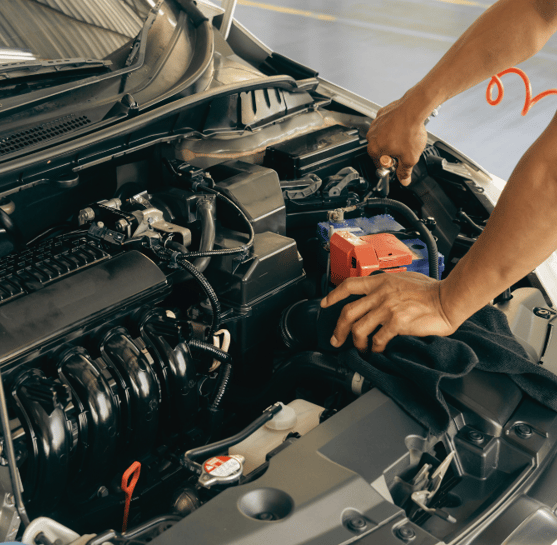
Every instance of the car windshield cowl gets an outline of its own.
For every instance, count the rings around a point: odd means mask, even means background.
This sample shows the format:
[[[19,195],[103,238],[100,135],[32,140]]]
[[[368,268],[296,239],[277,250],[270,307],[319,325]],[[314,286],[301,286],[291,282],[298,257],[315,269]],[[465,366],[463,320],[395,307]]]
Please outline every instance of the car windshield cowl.
[[[7,64],[0,63],[0,79],[13,79],[39,73],[65,73],[72,70],[95,69],[109,68],[113,64],[111,60],[97,59],[71,58],[73,59],[55,59],[43,60],[37,59],[6,63]]]

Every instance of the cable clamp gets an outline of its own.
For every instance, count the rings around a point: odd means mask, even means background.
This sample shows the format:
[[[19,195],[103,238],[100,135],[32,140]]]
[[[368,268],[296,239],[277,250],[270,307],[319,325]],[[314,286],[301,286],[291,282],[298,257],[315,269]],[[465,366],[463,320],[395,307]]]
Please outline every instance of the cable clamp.
[[[172,269],[176,269],[181,268],[181,266],[178,261],[178,258],[183,255],[182,253],[177,251],[173,251],[170,256],[170,260],[167,265],[168,267]]]

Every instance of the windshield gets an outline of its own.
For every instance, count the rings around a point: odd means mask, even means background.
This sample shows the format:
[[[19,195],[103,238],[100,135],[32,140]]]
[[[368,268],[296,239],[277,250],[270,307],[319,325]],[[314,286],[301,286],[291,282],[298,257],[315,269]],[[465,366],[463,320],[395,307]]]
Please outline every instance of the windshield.
[[[131,43],[140,32],[155,2],[150,0],[0,0],[0,65],[9,63],[31,61],[39,59],[70,59],[74,58],[95,59],[104,59]]]

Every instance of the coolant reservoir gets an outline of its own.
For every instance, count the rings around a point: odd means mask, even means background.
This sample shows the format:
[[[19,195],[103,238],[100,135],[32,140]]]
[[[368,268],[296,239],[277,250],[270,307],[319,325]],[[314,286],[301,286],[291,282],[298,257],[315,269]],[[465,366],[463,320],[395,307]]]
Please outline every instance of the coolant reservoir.
[[[319,425],[319,419],[324,408],[302,399],[296,399],[287,405],[271,420],[245,440],[229,449],[229,455],[242,455],[245,459],[243,474],[246,475],[264,463],[266,455],[281,444],[291,432],[303,435]]]

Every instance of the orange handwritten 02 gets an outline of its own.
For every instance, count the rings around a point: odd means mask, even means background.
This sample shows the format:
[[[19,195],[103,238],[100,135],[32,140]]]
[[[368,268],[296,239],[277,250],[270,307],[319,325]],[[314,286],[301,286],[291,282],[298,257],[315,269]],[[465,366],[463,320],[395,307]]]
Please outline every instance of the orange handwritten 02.
[[[527,114],[532,106],[545,97],[553,94],[557,94],[557,89],[550,89],[539,94],[532,98],[532,87],[529,79],[525,72],[518,68],[509,68],[492,77],[488,85],[486,92],[486,98],[488,103],[493,106],[497,105],[502,101],[504,94],[504,89],[500,78],[509,73],[515,73],[521,77],[525,85],[526,96],[524,106],[521,113],[523,117]],[[497,86],[498,94],[495,99],[492,98],[493,86]]]

